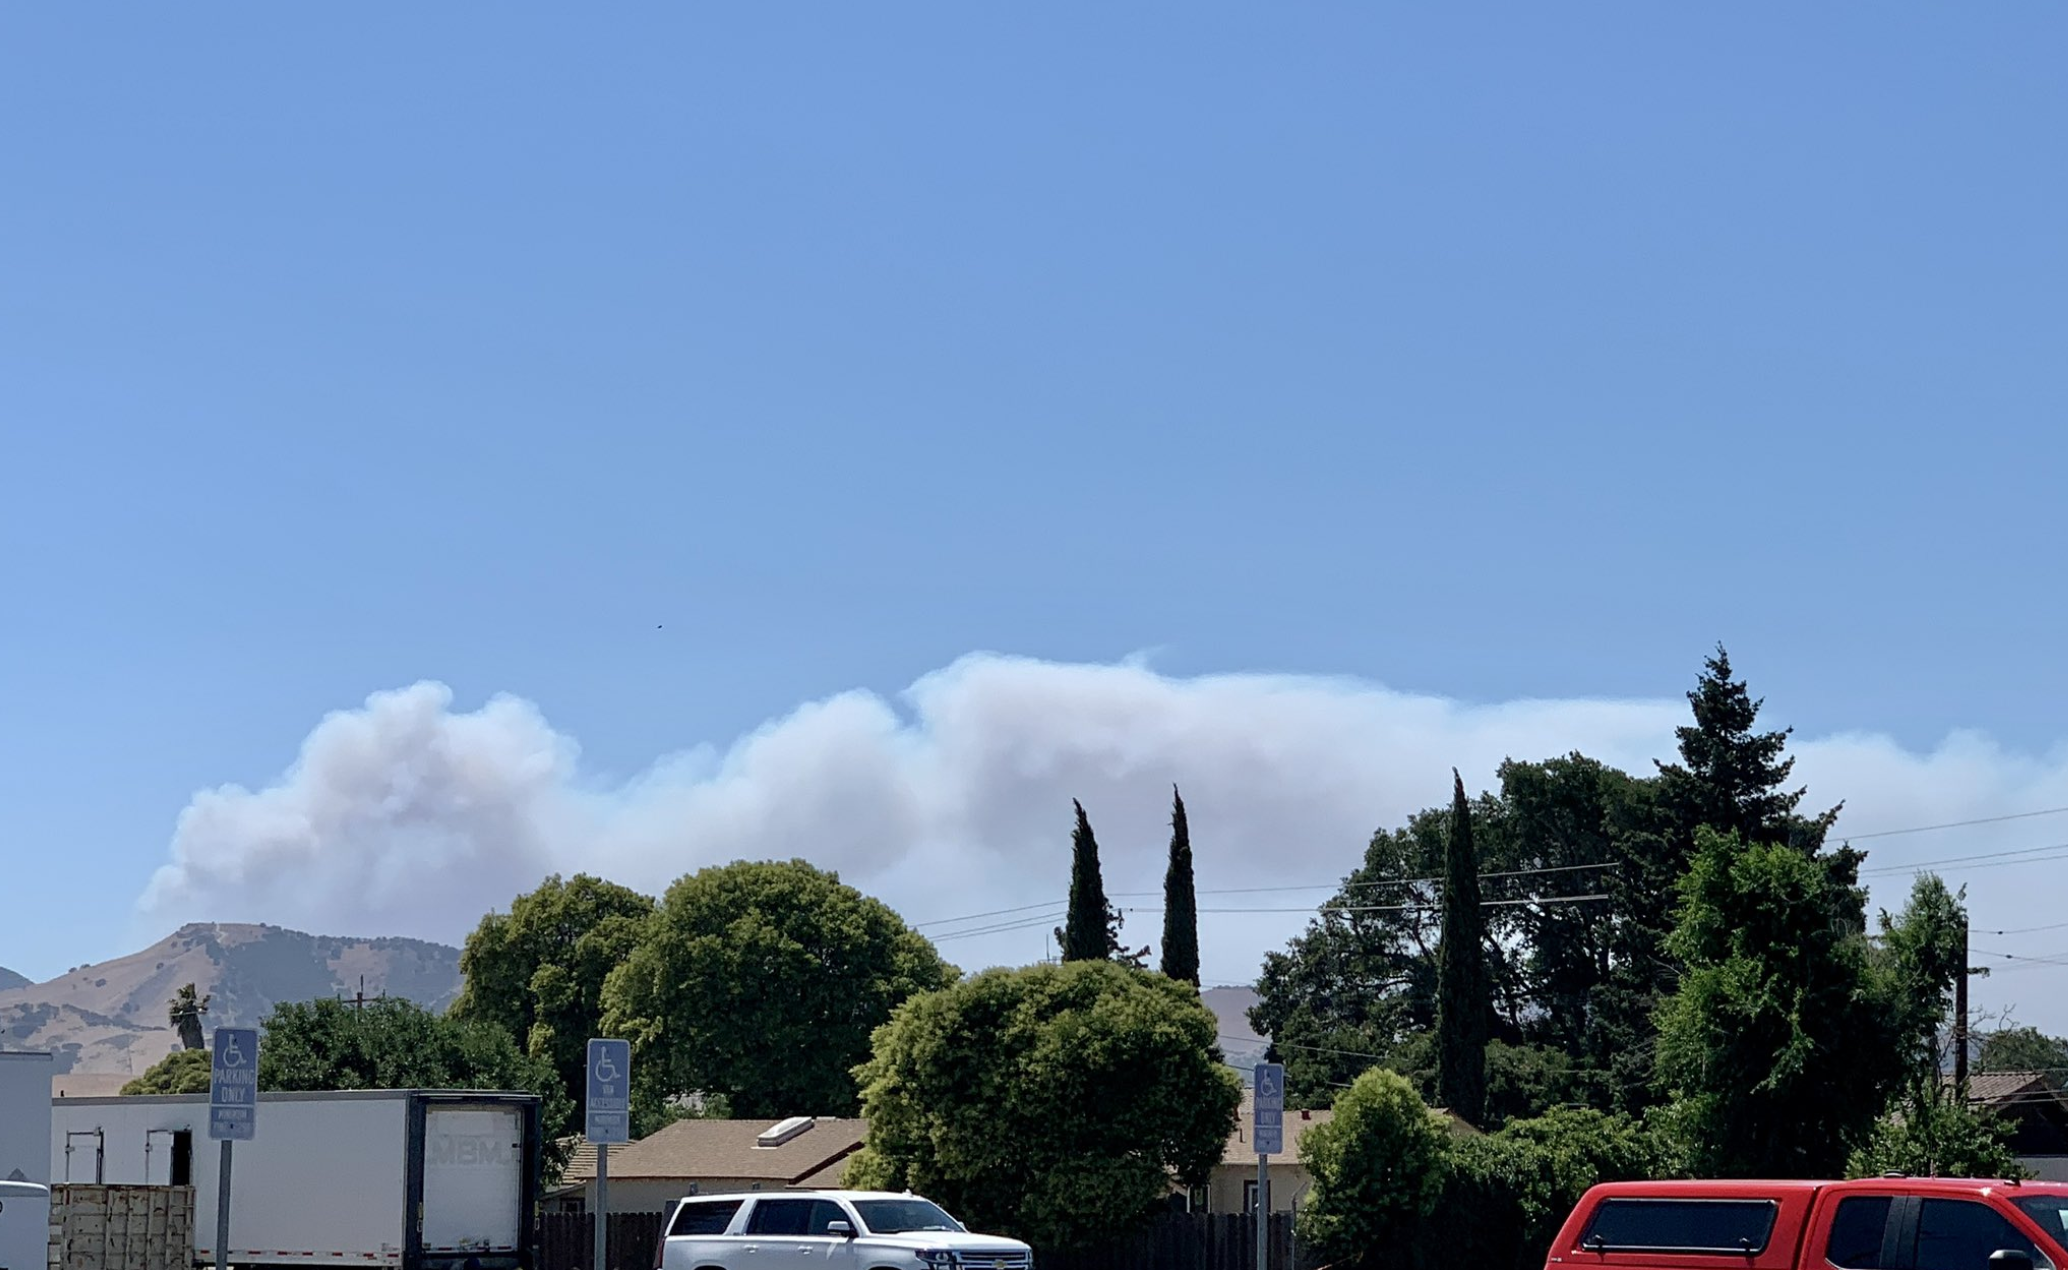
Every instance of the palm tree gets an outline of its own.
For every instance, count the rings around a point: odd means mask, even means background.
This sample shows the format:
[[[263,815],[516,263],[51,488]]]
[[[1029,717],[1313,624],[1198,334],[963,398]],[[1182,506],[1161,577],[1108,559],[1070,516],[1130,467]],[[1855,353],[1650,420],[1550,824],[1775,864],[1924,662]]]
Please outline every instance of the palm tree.
[[[179,990],[168,1005],[168,1020],[170,1025],[178,1031],[183,1048],[187,1050],[201,1050],[205,1048],[205,1040],[201,1024],[201,1016],[207,1012],[213,996],[198,996],[195,984],[189,983]]]

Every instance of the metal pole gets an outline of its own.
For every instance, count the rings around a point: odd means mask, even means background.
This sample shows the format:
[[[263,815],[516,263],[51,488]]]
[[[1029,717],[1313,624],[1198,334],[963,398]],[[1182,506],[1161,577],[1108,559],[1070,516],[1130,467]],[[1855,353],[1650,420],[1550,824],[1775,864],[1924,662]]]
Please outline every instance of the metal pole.
[[[227,1270],[230,1233],[230,1205],[232,1170],[232,1154],[233,1142],[226,1138],[220,1142],[220,1172],[217,1201],[216,1254],[215,1262],[217,1270]]]
[[[592,1270],[606,1270],[608,1213],[607,1193],[608,1181],[608,1144],[598,1144],[597,1149],[596,1197]]]
[[[1269,1198],[1268,1155],[1258,1153],[1257,1195],[1255,1213],[1256,1223],[1256,1270],[1269,1270]]]

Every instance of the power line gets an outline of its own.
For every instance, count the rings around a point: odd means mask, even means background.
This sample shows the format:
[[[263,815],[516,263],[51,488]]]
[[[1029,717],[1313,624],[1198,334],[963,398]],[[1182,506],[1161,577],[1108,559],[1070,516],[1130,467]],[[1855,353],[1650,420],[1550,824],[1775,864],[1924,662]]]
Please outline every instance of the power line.
[[[2034,926],[1996,930],[1988,930],[1974,932],[1988,935],[2008,936],[2063,929],[2068,929],[2068,922],[2060,922]]]
[[[2068,842],[2030,848],[1978,853],[1896,865],[1877,866],[1860,870],[1862,876],[1911,872],[1948,865],[1967,865],[1970,869],[2039,862],[2068,858]]]
[[[1861,876],[1883,876],[1953,865],[1964,865],[1975,868],[2068,860],[2068,842],[2019,850],[1980,853],[1895,865],[1879,865],[1861,869]],[[1200,895],[1262,894],[1433,885],[1444,881],[1439,876],[1260,887],[1217,888],[1199,891]],[[2068,814],[2068,806],[1838,836],[1842,842],[1861,841]],[[1621,867],[1617,860],[1482,873],[1481,879],[1519,877]],[[1060,900],[913,923],[916,930],[1051,908]],[[1322,909],[1254,909],[1210,910],[1216,912],[1310,912]],[[1113,892],[1113,898],[1134,898],[1161,894],[1153,891]],[[1998,934],[2022,933],[2026,930],[2068,928],[2068,922],[2056,926],[1992,932]],[[1354,911],[1406,911],[1417,906],[1400,906],[1390,910],[1379,907],[1359,908]],[[964,931],[935,937],[943,940]],[[1353,911],[1346,906],[1335,911]]]
[[[1047,902],[994,910],[961,916],[927,921],[913,924],[914,929],[943,925],[1009,914],[1028,912],[1036,909],[1051,908],[1062,901],[1051,900]]]
[[[1407,904],[1409,905],[1268,907],[1258,906],[1195,909],[1201,915],[1336,913],[1391,912],[1440,910],[1441,904]],[[1481,908],[1581,902],[1610,899],[1606,893],[1573,896],[1533,897],[1522,899],[1484,900],[1479,903]],[[1159,913],[1167,910],[1163,906],[1129,905],[1120,910],[1126,913]]]
[[[1046,913],[1013,921],[955,931],[931,937],[934,943],[975,936],[1036,929],[1067,915],[1066,911],[1052,909]]]
[[[1936,831],[1945,829],[1970,827],[2053,815],[2068,814],[2068,807],[2005,814],[1942,824],[1893,829],[1864,833],[1839,835],[1842,841],[1866,840]]]

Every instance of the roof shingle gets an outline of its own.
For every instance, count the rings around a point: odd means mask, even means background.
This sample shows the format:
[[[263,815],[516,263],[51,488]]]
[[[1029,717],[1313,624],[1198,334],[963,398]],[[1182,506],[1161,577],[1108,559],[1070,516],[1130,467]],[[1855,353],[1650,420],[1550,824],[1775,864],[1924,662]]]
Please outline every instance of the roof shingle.
[[[758,1147],[756,1139],[772,1125],[764,1120],[683,1119],[611,1154],[612,1178],[679,1179],[729,1179],[790,1183],[819,1174],[860,1148],[866,1124],[860,1119],[815,1118],[810,1128],[776,1147]]]

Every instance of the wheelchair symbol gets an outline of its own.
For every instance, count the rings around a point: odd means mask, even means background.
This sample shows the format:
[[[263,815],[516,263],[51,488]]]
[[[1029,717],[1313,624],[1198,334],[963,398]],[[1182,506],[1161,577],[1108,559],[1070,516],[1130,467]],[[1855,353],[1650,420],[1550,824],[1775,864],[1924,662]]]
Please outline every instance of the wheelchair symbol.
[[[218,1059],[220,1066],[226,1069],[234,1069],[244,1067],[246,1060],[239,1043],[239,1038],[235,1033],[224,1037]]]
[[[600,1053],[594,1068],[594,1075],[598,1081],[608,1084],[613,1084],[619,1080],[621,1074],[615,1064],[611,1053],[606,1050]]]

